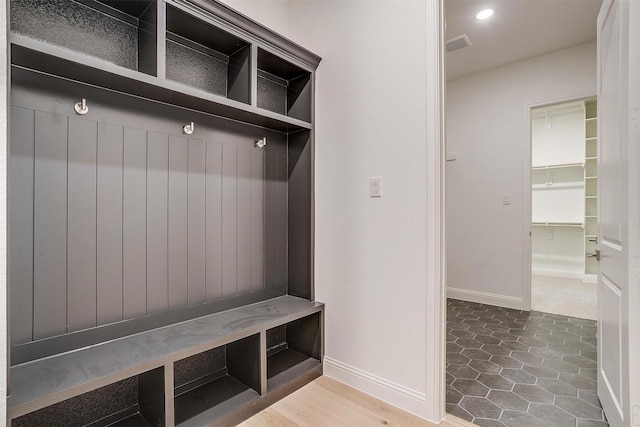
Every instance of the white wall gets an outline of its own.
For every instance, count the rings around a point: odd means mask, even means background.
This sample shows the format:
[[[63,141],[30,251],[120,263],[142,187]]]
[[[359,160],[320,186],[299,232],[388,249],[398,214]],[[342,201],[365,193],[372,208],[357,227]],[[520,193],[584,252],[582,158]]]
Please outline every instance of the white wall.
[[[326,303],[325,336],[326,349],[325,374],[419,415],[426,416],[426,302],[426,137],[426,7],[424,1],[290,1],[288,37],[323,57],[316,78],[316,300]],[[383,176],[383,198],[369,198],[370,176]],[[240,10],[262,23],[263,9],[251,7]],[[232,7],[246,2],[228,1]]]
[[[222,0],[224,3],[250,18],[288,38],[290,37],[289,20],[289,0]]]
[[[447,162],[446,181],[448,295],[452,297],[521,308],[528,301],[526,276],[529,260],[524,257],[529,243],[525,203],[530,193],[524,182],[530,166],[528,162],[529,137],[526,133],[526,106],[596,94],[596,44],[594,42],[447,82],[447,151],[457,152],[457,161]],[[511,194],[511,204],[506,206],[502,204],[502,194]]]
[[[326,303],[326,346],[325,373],[419,415],[425,415],[426,341],[426,140],[426,2],[417,1],[308,1],[291,3],[290,24],[292,39],[324,57],[316,77],[316,299]],[[371,176],[383,176],[383,198],[369,198],[369,180]]]

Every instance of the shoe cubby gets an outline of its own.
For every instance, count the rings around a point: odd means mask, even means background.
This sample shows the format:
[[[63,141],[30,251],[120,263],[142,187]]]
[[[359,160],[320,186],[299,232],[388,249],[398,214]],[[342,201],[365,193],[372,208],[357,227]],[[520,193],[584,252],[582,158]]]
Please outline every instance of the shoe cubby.
[[[129,1],[107,0],[10,0],[10,24],[12,32],[23,35],[54,45],[66,48],[119,65],[126,68],[155,76],[157,59],[156,39],[157,15],[156,0],[133,0]]]
[[[267,330],[266,334],[267,354],[267,391],[270,391],[284,384],[320,364],[321,344],[321,313],[315,313],[310,315],[274,328]]]
[[[307,122],[311,122],[311,89],[312,85],[311,78],[311,73],[263,49],[258,49],[257,72],[257,107]]]
[[[247,104],[250,103],[250,69],[251,47],[248,42],[228,33],[223,30],[176,7],[167,4],[166,63],[166,78],[216,95],[218,95]]]
[[[259,333],[178,361],[174,363],[174,390],[175,426],[202,425],[218,420],[259,397],[260,383],[260,340]]]
[[[89,425],[93,427],[102,426],[147,426],[160,427],[165,425],[164,369],[160,367],[93,390],[11,420],[11,427],[85,426]]]

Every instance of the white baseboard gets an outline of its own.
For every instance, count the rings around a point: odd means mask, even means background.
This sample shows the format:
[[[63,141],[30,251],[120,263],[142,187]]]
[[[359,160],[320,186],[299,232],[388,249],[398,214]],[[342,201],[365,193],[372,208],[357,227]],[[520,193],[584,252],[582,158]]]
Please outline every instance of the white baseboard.
[[[585,275],[582,271],[576,272],[578,271],[561,270],[542,268],[532,268],[532,275],[539,275],[546,276],[567,278],[583,280]]]
[[[447,290],[447,298],[457,299],[472,302],[522,310],[524,310],[524,302],[522,298],[501,295],[484,292],[448,287]]]
[[[425,394],[364,371],[360,369],[341,362],[326,355],[323,360],[323,374],[329,377],[390,404],[415,415],[422,418],[426,418],[427,403]]]
[[[584,283],[597,284],[597,274],[584,274],[582,277],[583,284]]]

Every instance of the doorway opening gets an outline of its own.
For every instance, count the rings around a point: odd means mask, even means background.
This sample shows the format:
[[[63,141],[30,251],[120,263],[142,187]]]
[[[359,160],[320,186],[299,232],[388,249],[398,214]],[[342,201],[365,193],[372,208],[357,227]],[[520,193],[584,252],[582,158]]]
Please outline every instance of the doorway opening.
[[[531,156],[531,310],[592,320],[597,319],[597,164],[597,102],[594,98],[534,107],[530,109]]]

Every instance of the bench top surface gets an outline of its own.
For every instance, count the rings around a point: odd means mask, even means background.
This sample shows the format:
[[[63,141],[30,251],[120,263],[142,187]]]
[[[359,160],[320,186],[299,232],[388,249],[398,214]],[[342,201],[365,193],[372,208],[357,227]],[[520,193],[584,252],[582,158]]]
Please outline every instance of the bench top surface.
[[[80,386],[131,370],[147,368],[152,369],[169,361],[183,359],[204,350],[199,347],[212,348],[226,343],[225,338],[241,337],[280,325],[318,310],[323,304],[291,296],[282,296],[261,302],[217,313],[102,343],[92,346],[15,366],[10,369],[10,395],[7,402],[10,409]]]

